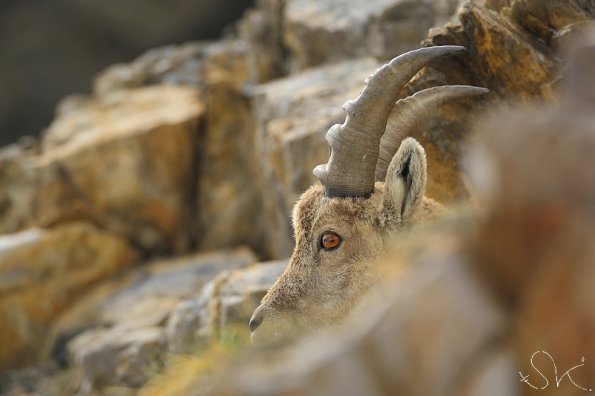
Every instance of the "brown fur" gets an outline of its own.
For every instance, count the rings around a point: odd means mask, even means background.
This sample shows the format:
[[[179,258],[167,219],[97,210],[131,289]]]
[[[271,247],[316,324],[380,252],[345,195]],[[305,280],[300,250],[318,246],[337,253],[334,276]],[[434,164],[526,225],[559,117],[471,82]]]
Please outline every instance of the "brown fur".
[[[424,196],[427,178],[425,153],[419,143],[410,138],[404,141],[391,163],[385,183],[377,183],[373,192],[369,198],[328,198],[325,194],[324,187],[319,185],[312,186],[300,197],[293,210],[293,223],[296,245],[287,269],[271,288],[252,317],[261,319],[262,323],[253,333],[253,340],[268,339],[272,336],[284,336],[307,329],[322,327],[335,323],[345,317],[361,297],[376,281],[375,260],[385,249],[386,244],[397,234],[408,230],[412,225],[442,213],[444,209],[441,205]],[[319,246],[321,235],[327,231],[336,232],[342,239],[341,245],[333,251],[325,251]]]

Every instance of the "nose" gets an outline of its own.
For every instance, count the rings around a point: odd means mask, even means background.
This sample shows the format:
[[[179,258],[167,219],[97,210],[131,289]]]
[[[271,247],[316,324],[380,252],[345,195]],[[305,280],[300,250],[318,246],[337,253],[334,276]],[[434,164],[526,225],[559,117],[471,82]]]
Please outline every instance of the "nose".
[[[258,307],[254,312],[249,322],[249,328],[251,332],[254,332],[262,323],[264,319],[262,312]]]

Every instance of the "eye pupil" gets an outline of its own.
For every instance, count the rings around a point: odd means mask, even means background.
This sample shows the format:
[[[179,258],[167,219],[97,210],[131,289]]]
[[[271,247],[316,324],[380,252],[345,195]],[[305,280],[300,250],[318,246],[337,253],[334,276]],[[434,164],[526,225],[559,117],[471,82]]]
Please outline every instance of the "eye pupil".
[[[336,247],[338,246],[340,242],[340,238],[336,234],[330,233],[325,233],[327,234],[323,234],[321,243],[323,248],[327,249],[331,249]]]

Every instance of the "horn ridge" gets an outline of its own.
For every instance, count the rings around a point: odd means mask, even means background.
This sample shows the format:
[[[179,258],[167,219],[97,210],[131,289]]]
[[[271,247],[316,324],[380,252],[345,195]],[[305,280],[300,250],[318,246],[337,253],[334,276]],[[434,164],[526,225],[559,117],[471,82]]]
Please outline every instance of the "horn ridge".
[[[464,85],[444,85],[425,89],[396,102],[387,122],[386,130],[380,141],[380,147],[378,161],[376,166],[375,177],[375,181],[384,181],[388,167],[402,140],[409,136],[416,137],[422,133],[419,121],[436,107],[448,101],[473,96],[489,93],[489,89]]]

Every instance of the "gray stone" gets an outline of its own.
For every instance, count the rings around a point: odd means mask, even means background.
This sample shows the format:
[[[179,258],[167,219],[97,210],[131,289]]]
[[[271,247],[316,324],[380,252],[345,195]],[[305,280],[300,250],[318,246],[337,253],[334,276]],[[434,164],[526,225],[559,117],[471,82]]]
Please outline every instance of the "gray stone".
[[[239,270],[229,272],[228,276],[221,280],[218,286],[218,310],[219,308],[217,323],[219,328],[223,330],[226,326],[237,325],[244,327],[247,331],[247,324],[253,312],[259,304],[262,298],[287,266],[287,260],[268,262],[258,264]]]
[[[264,230],[262,222],[262,186],[255,149],[254,117],[252,113],[252,105],[246,92],[249,76],[246,46],[236,42],[230,42],[211,47],[205,67],[203,79],[208,86],[205,93],[207,107],[205,131],[199,162],[201,172],[197,187],[199,192],[197,205],[200,209],[198,218],[199,248],[205,250],[216,250],[241,244],[250,246],[261,255],[266,255],[263,240],[263,233],[271,231]]]
[[[167,325],[167,337],[169,351],[175,353],[187,353],[197,346],[206,344],[214,337],[247,337],[248,329],[248,322],[253,312],[266,292],[284,270],[287,265],[287,260],[254,264],[246,268],[223,272],[205,286],[200,294],[179,304],[173,312]]]
[[[287,0],[256,0],[256,7],[247,11],[237,25],[240,38],[246,42],[250,47],[248,58],[251,79],[256,83],[264,83],[286,74],[286,50],[283,40],[283,29],[284,25],[283,12]]]
[[[285,42],[291,54],[291,65],[293,70],[300,70],[304,68],[351,58],[366,56],[373,56],[386,60],[406,51],[417,48],[426,35],[429,28],[445,21],[453,15],[459,0],[426,1],[394,0],[334,0],[321,2],[313,0],[288,0],[285,9]]]
[[[74,363],[81,368],[83,379],[81,386],[83,391],[88,393],[93,389],[100,389],[109,385],[116,385],[132,387],[139,387],[163,365],[163,353],[165,349],[165,345],[162,328],[157,327],[147,327],[134,329],[108,329],[96,328],[85,332],[73,339],[68,346]]]
[[[222,271],[238,269],[254,262],[256,257],[247,249],[239,249],[233,252],[201,254],[170,260],[163,260],[151,263],[129,275],[125,283],[115,282],[112,289],[97,296],[89,301],[81,301],[80,306],[72,308],[74,312],[89,311],[97,312],[92,323],[77,323],[75,315],[70,315],[69,320],[60,324],[62,334],[85,325],[94,326],[69,341],[67,347],[71,362],[82,371],[86,389],[97,389],[107,386],[140,386],[162,365],[169,344],[170,351],[190,351],[190,340],[184,335],[190,332],[192,324],[170,336],[173,330],[166,329],[166,323],[179,304],[200,291],[204,285]],[[171,321],[177,322],[178,313],[174,313]],[[104,299],[106,293],[110,297]]]
[[[175,354],[190,353],[194,351],[197,346],[207,344],[213,335],[209,323],[209,304],[210,300],[213,296],[215,282],[211,281],[204,286],[201,292],[198,296],[188,299],[178,304],[173,311],[167,323],[166,332],[168,351]]]
[[[242,249],[229,253],[204,253],[171,260],[156,261],[139,271],[139,277],[127,287],[116,293],[101,304],[101,312],[98,319],[101,323],[113,325],[121,325],[126,322],[138,319],[144,321],[154,316],[154,320],[161,316],[160,311],[168,313],[172,310],[174,304],[200,291],[204,285],[215,277],[218,273],[244,267],[255,262],[256,258],[248,249]],[[157,325],[163,322],[158,321],[149,325]]]
[[[101,95],[118,90],[136,88],[147,85],[161,84],[199,86],[203,83],[201,73],[204,56],[204,50],[207,46],[207,43],[190,42],[175,46],[169,46],[158,48],[148,51],[131,62],[126,64],[115,64],[102,71],[95,77],[94,90],[96,94]]]
[[[210,73],[218,74],[219,78],[224,75],[227,79],[232,79],[237,83],[236,88],[242,88],[250,79],[244,59],[248,50],[247,44],[240,40],[230,39],[219,41],[189,42],[177,45],[171,45],[157,48],[150,50],[128,63],[115,64],[98,73],[94,82],[94,93],[99,96],[121,90],[126,90],[153,85],[177,85],[188,86],[200,89],[214,82]],[[235,73],[225,76],[225,69],[230,66],[236,68]]]

